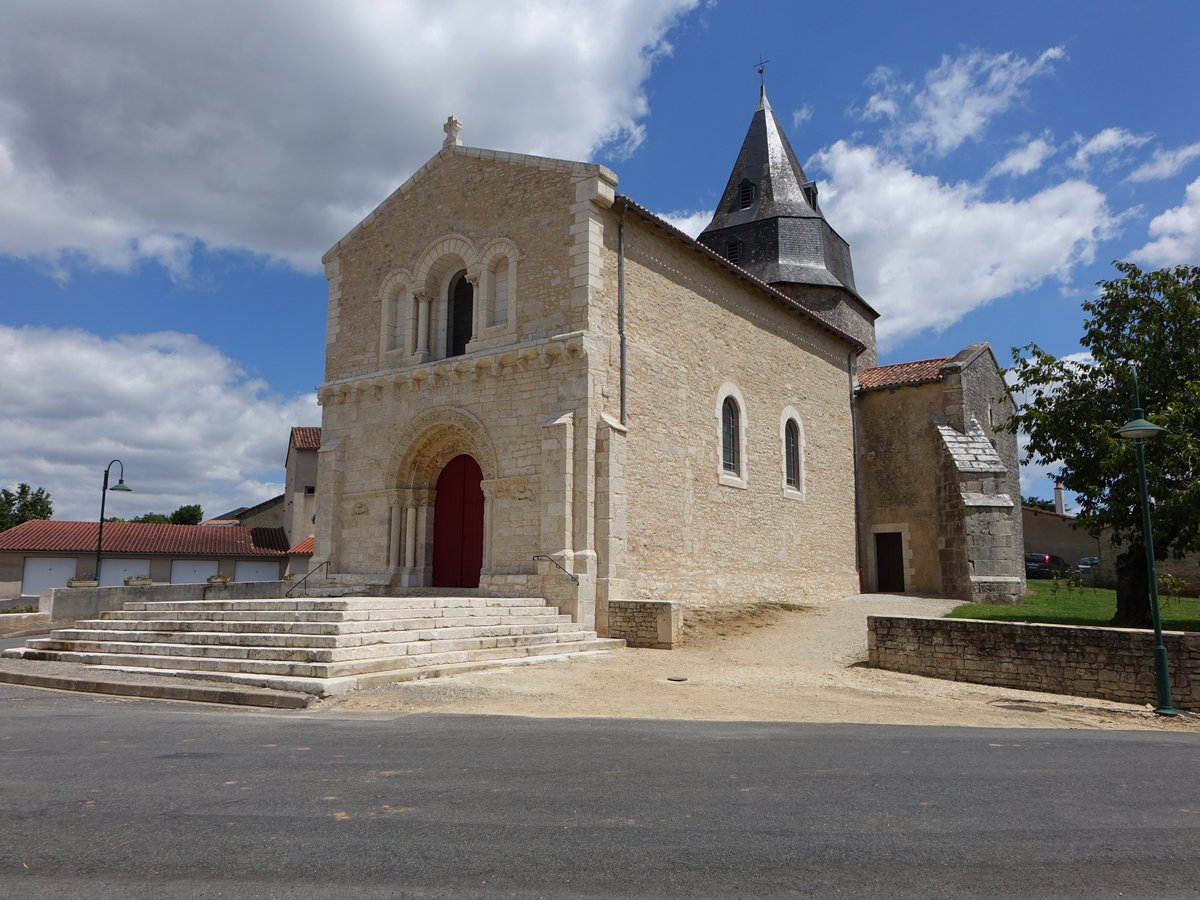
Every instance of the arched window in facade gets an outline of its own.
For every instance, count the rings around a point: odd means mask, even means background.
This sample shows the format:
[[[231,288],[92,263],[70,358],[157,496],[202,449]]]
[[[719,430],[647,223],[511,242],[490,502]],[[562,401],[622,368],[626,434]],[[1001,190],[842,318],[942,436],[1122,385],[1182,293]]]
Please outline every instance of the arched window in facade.
[[[796,500],[803,500],[806,492],[805,451],[804,428],[798,411],[791,405],[781,411],[780,423],[781,457],[780,471],[783,496]]]
[[[799,427],[794,419],[788,419],[785,425],[784,434],[784,457],[785,485],[790,488],[798,490],[800,486],[800,448]]]
[[[453,276],[448,289],[446,357],[450,357],[464,354],[472,335],[473,317],[473,288],[464,268]]]
[[[740,436],[741,422],[740,412],[737,402],[733,397],[729,396],[724,399],[722,406],[722,437],[721,441],[722,457],[722,469],[726,472],[739,476],[741,471]]]

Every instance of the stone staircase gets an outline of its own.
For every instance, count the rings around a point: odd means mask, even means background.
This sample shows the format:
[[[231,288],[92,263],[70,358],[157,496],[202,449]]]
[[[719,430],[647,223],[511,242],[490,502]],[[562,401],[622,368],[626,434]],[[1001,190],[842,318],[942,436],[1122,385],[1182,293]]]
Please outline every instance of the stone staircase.
[[[25,647],[3,651],[6,657],[79,663],[125,671],[152,672],[295,691],[324,696],[395,682],[624,647],[624,641],[598,638],[594,631],[584,630],[538,598],[431,595],[418,596],[127,602],[124,608],[26,642]]]

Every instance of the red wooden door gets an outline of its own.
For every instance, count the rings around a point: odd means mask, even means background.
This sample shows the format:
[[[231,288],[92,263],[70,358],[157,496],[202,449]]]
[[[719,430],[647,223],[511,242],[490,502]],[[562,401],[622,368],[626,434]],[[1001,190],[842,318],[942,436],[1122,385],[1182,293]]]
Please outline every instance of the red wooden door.
[[[482,472],[477,462],[470,455],[460,455],[449,461],[437,480],[434,513],[433,586],[478,588],[483,556],[484,495],[481,488]]]

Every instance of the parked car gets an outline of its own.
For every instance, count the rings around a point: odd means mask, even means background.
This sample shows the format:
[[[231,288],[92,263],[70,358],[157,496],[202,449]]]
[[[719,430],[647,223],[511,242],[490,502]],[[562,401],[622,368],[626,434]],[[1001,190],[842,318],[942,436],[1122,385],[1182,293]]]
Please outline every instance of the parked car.
[[[1088,571],[1100,565],[1100,558],[1092,556],[1079,559],[1077,566],[1081,571]]]
[[[1031,553],[1025,553],[1025,568],[1026,578],[1052,578],[1055,572],[1066,572],[1071,568],[1062,557],[1053,554]]]

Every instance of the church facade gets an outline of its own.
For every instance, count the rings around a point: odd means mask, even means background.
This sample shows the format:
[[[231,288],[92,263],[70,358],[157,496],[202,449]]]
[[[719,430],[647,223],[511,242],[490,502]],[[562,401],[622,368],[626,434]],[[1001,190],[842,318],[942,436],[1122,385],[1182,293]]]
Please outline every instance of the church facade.
[[[313,564],[327,562],[332,579],[383,593],[433,587],[544,597],[578,622],[605,632],[610,600],[679,601],[793,600],[855,593],[861,586],[857,471],[867,440],[854,422],[861,373],[874,365],[874,311],[855,291],[849,249],[828,223],[763,94],[714,220],[696,241],[616,191],[618,177],[604,166],[465,147],[452,118],[441,150],[323,257],[330,286],[325,380],[317,394],[323,410]]]

